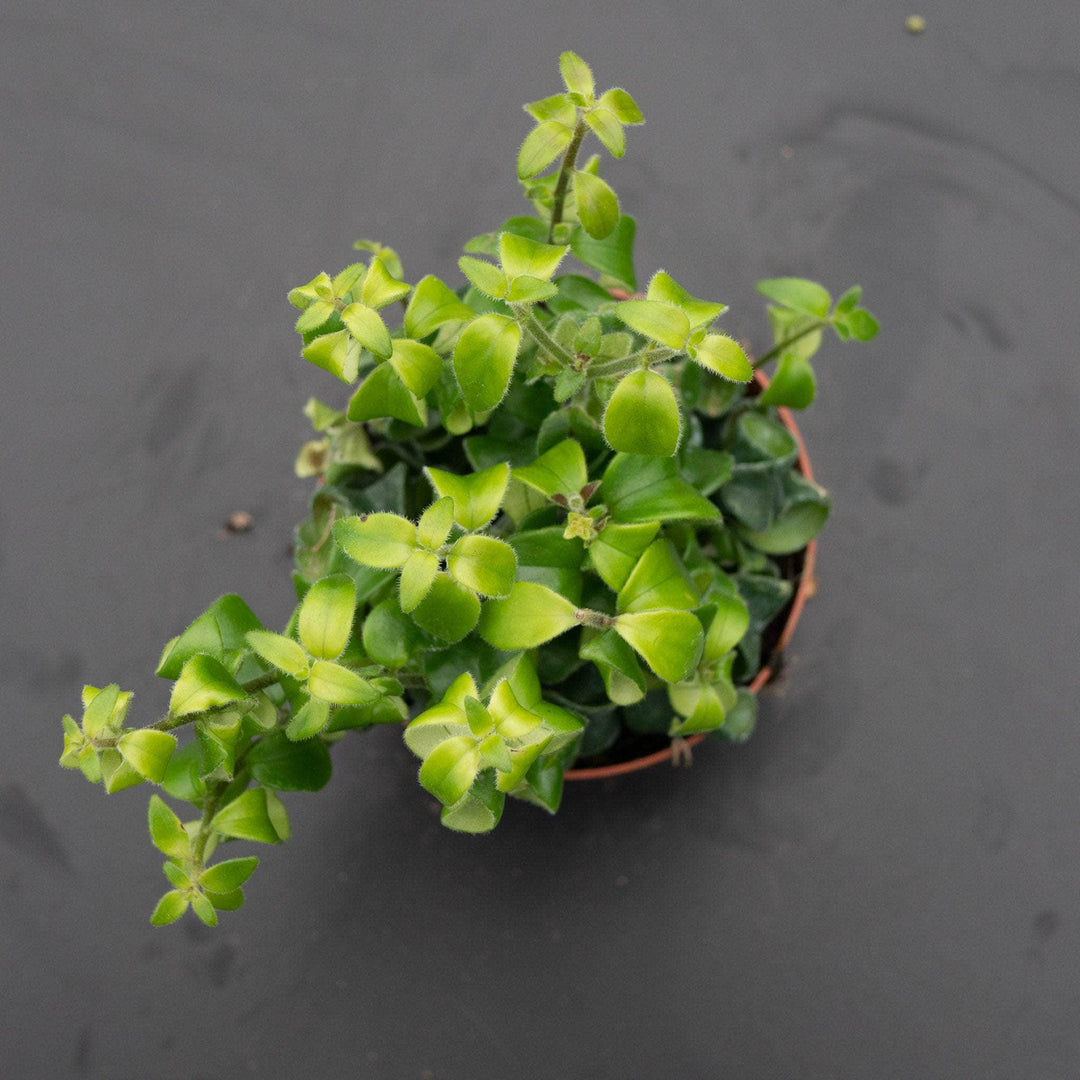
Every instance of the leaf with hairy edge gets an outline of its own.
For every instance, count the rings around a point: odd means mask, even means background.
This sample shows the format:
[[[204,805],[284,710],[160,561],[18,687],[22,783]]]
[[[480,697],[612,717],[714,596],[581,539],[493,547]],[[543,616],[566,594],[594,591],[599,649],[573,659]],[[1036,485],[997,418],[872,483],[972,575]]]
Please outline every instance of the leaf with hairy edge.
[[[656,610],[652,611],[619,614],[615,619],[615,629],[644,659],[656,675],[668,682],[679,682],[688,678],[698,665],[703,649],[704,633],[700,623],[692,611]]]
[[[530,582],[517,581],[506,599],[489,600],[484,606],[478,629],[480,636],[496,648],[510,650],[536,647],[577,625],[576,606],[564,597],[547,587]]]
[[[769,406],[783,406],[795,409],[804,409],[814,402],[816,394],[816,382],[813,370],[808,360],[796,353],[785,353],[781,357],[773,374],[768,387],[758,398],[758,404]]]
[[[599,106],[585,114],[585,121],[608,151],[617,160],[625,154],[625,135],[622,124],[614,113]]]
[[[421,545],[431,551],[436,551],[448,538],[454,522],[454,506],[453,499],[447,496],[438,499],[424,511],[418,523],[418,538]]]
[[[478,412],[490,410],[502,400],[510,383],[521,340],[521,329],[513,319],[497,314],[487,314],[477,318],[464,329],[454,349],[453,360],[454,370],[463,395],[470,408]]]
[[[160,784],[164,778],[171,756],[177,745],[176,737],[166,732],[150,729],[140,729],[127,732],[118,739],[117,747],[126,763],[147,780]]]
[[[417,397],[424,397],[439,381],[443,368],[441,356],[430,347],[419,342],[406,339],[398,339],[393,342],[393,351],[389,362],[410,392]]]
[[[352,579],[342,574],[321,579],[308,590],[300,607],[298,625],[300,641],[311,656],[319,659],[332,660],[342,653],[350,637],[356,606],[356,589]]]
[[[657,373],[646,369],[640,369],[627,375],[618,383],[609,400],[603,417],[603,428],[605,437],[614,450],[650,456],[668,457],[676,452],[681,432],[681,420],[677,398],[669,381]]]
[[[341,314],[341,318],[351,336],[378,358],[384,360],[392,355],[392,342],[387,328],[380,315],[373,308],[361,303],[353,303],[344,308]]]
[[[669,303],[650,300],[626,300],[615,305],[615,312],[622,322],[641,335],[673,349],[682,350],[685,346],[690,333],[690,320],[685,312]]]
[[[380,309],[404,298],[410,292],[410,286],[392,276],[382,258],[377,256],[372,259],[361,288],[361,300],[372,309]]]
[[[199,884],[208,891],[219,893],[227,893],[239,888],[251,875],[257,867],[259,860],[255,855],[227,860],[205,869],[199,877]]]
[[[185,829],[179,818],[158,795],[154,794],[149,800],[148,815],[148,822],[151,839],[154,846],[167,856],[183,860],[190,855],[190,843]]]
[[[173,688],[170,700],[170,714],[178,716],[187,715],[236,701],[242,701],[247,695],[232,675],[221,663],[209,656],[199,654],[194,656],[185,663]]]
[[[244,601],[236,594],[228,594],[219,598],[180,635],[166,646],[155,673],[164,678],[175,679],[179,676],[184,663],[197,653],[205,653],[223,661],[227,653],[242,649],[246,646],[245,635],[248,630],[261,629],[261,623]]]
[[[600,493],[604,502],[609,508],[615,521],[625,523],[677,520],[698,521],[716,521],[721,516],[718,508],[680,477],[676,461],[671,458],[618,454],[605,470]]]
[[[707,628],[704,646],[703,662],[712,663],[733,649],[746,632],[749,625],[749,611],[744,601],[736,593],[716,595],[711,602],[711,606],[715,606],[715,611]]]
[[[155,926],[161,926],[170,924],[178,920],[186,911],[189,905],[189,900],[187,894],[179,890],[171,890],[162,896],[155,908],[150,919],[151,924]]]
[[[405,743],[414,754],[422,758],[428,756],[435,747],[451,738],[469,736],[470,730],[464,711],[456,705],[445,700],[420,714],[407,725],[403,736]]]
[[[469,256],[461,256],[458,261],[460,270],[473,286],[486,296],[496,300],[506,297],[508,288],[508,282],[506,274],[499,268],[488,262]]]
[[[393,569],[403,566],[417,546],[417,530],[412,521],[395,514],[380,512],[349,517],[335,523],[333,530],[337,543],[352,559],[364,565],[382,569]]]
[[[352,383],[357,378],[361,346],[345,329],[331,333],[322,335],[303,348],[301,354],[305,360],[320,368],[329,372],[345,383]]]
[[[542,172],[567,148],[573,138],[573,129],[557,120],[547,120],[538,124],[526,137],[519,151],[517,161],[517,174],[519,179],[525,180]]]
[[[280,826],[271,816],[268,804],[268,793],[263,787],[249,788],[219,810],[210,823],[211,830],[224,836],[266,843],[278,843],[287,838],[287,828],[284,836],[279,830]]]
[[[402,379],[396,366],[392,362],[378,365],[368,375],[349,401],[347,416],[350,421],[362,421],[387,417],[398,419],[413,426],[422,427],[427,423],[427,405],[424,399],[413,394]]]
[[[641,556],[617,597],[617,611],[622,612],[634,612],[661,608],[683,610],[692,610],[699,605],[699,597],[684,566],[670,540],[660,539],[651,544]]]
[[[748,383],[753,377],[753,368],[739,344],[728,336],[717,334],[708,334],[701,342],[689,349],[692,359],[717,375],[735,382]]]
[[[342,705],[364,704],[377,698],[380,694],[370,683],[355,672],[341,665],[325,660],[317,660],[312,666],[307,685],[310,692],[313,696],[331,704]]]
[[[441,824],[454,831],[472,834],[488,833],[499,823],[505,803],[505,793],[495,784],[494,777],[503,775],[486,770],[481,772],[467,793],[457,802],[442,809]]]
[[[543,453],[530,465],[514,468],[512,472],[513,477],[549,497],[557,493],[567,496],[578,494],[588,483],[587,465],[581,445],[575,439],[565,439]]]
[[[603,239],[612,233],[619,221],[619,204],[617,196],[611,187],[604,181],[592,173],[582,170],[574,170],[574,193],[578,216],[582,226],[589,235],[595,239]]]
[[[449,496],[453,499],[455,520],[467,531],[474,531],[487,525],[498,512],[504,498],[510,477],[510,467],[505,464],[498,464],[490,468],[464,476],[429,467],[425,471],[437,495],[441,497]]]
[[[628,92],[620,88],[612,88],[604,93],[597,101],[597,107],[610,110],[623,125],[635,125],[644,123],[644,118],[635,101]]]
[[[421,765],[419,776],[421,785],[445,805],[451,806],[464,796],[475,780],[480,764],[480,755],[474,739],[469,736],[460,736],[446,740],[434,748]]]
[[[404,328],[407,335],[415,339],[425,338],[447,322],[471,320],[476,314],[440,279],[433,275],[427,275],[415,286],[404,316]]]
[[[612,629],[604,631],[582,645],[579,654],[582,658],[592,661],[601,673],[609,699],[617,705],[631,705],[644,698],[647,687],[646,680],[632,648]]]
[[[447,570],[458,582],[485,597],[504,597],[508,595],[515,580],[517,564],[517,558],[513,548],[497,538],[475,535],[467,535],[459,538],[454,544],[447,557]]]
[[[371,660],[392,671],[402,668],[412,657],[420,641],[420,634],[416,626],[396,600],[390,596],[370,610],[363,623],[362,640],[364,650]]]
[[[567,251],[566,245],[555,245],[537,242],[526,237],[510,232],[503,232],[499,239],[500,261],[503,271],[512,279],[524,274],[547,282],[551,278]]]
[[[592,72],[588,64],[574,52],[567,50],[560,55],[560,68],[561,74],[568,91],[590,97],[594,94],[595,86]]]
[[[325,728],[330,718],[330,706],[328,702],[316,697],[310,697],[293,715],[285,729],[285,735],[288,741],[298,743],[309,740]]]
[[[475,593],[459,584],[446,574],[439,572],[424,598],[411,613],[411,617],[418,626],[446,642],[453,643],[462,639],[475,627],[480,616],[480,603]]]
[[[694,297],[668,274],[661,270],[654,275],[649,284],[646,294],[646,300],[664,302],[675,305],[687,316],[692,330],[707,326],[727,310],[727,305],[704,301]]]
[[[571,250],[579,261],[622,283],[631,293],[637,289],[633,258],[633,246],[636,230],[636,221],[631,215],[621,214],[614,230],[602,239],[594,239],[582,228],[575,229],[571,236]],[[568,280],[564,276],[559,282]]]
[[[538,122],[544,122],[553,120],[572,128],[577,121],[577,110],[566,94],[558,94],[523,105],[524,109]]]
[[[605,583],[615,592],[621,590],[641,555],[653,540],[660,526],[659,521],[646,521],[634,524],[607,523],[590,545],[589,552],[590,563]]]
[[[303,648],[293,639],[282,635],[260,630],[254,630],[247,633],[246,640],[251,649],[262,659],[279,670],[296,678],[305,679],[308,673],[308,658]]]
[[[428,594],[439,570],[439,558],[434,552],[423,550],[416,550],[409,557],[402,568],[399,584],[399,599],[402,612],[411,613]]]

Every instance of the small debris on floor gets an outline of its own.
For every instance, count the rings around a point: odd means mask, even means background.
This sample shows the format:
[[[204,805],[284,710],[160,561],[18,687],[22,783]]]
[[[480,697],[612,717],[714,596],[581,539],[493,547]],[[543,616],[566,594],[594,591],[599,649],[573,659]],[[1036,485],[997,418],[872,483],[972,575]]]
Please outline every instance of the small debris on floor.
[[[671,761],[673,767],[691,767],[693,760],[692,748],[688,741],[680,736],[677,736],[672,739],[671,744],[672,754]]]
[[[616,878],[615,885],[620,888],[629,885],[629,879],[626,875],[621,875]]]
[[[220,537],[225,538],[231,535],[236,535],[250,531],[254,525],[254,518],[250,513],[240,510],[230,514],[221,530]]]
[[[925,18],[920,15],[909,15],[905,21],[905,29],[909,34],[916,35],[923,33],[926,29],[927,24]]]

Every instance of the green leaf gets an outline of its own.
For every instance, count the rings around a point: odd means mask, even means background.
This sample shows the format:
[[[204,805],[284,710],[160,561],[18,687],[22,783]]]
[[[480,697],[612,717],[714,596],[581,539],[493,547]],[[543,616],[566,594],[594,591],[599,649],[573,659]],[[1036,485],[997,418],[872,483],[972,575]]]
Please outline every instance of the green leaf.
[[[427,421],[427,406],[423,398],[419,398],[410,391],[392,363],[377,365],[358,388],[350,400],[347,413],[349,420],[358,421],[388,417],[392,417],[417,427],[423,427]]]
[[[358,286],[362,284],[368,269],[363,262],[357,262],[346,267],[334,277],[332,285],[334,297],[343,298]]]
[[[107,794],[113,794],[142,783],[144,778],[133,766],[129,765],[117,749],[110,748],[101,751],[99,757],[101,780]]]
[[[732,433],[732,448],[738,463],[757,462],[767,463],[778,469],[786,469],[796,461],[798,453],[798,445],[788,428],[776,418],[757,412],[746,412],[739,416]]]
[[[608,522],[591,544],[589,550],[590,563],[608,587],[617,592],[621,590],[642,554],[653,540],[660,526],[659,521],[644,521],[636,524],[622,524]]]
[[[577,110],[566,94],[558,94],[523,105],[524,109],[539,122],[554,120],[572,128],[577,121]]]
[[[406,339],[393,340],[393,351],[389,362],[409,391],[416,397],[422,397],[435,387],[442,373],[442,358],[430,347],[418,342]]]
[[[189,902],[187,894],[178,890],[171,890],[162,896],[155,907],[150,919],[151,924],[155,926],[161,926],[170,924],[178,920],[188,908]]]
[[[404,329],[409,338],[425,338],[447,322],[471,320],[475,313],[457,297],[455,293],[435,275],[427,275],[415,287],[404,315]]]
[[[439,557],[433,552],[425,550],[414,550],[402,568],[399,584],[399,595],[401,611],[408,613],[414,611],[427,595],[431,588],[439,569]]]
[[[814,400],[816,393],[816,385],[814,373],[809,361],[795,353],[785,353],[781,357],[768,386],[758,399],[759,404],[767,406],[784,406],[796,409],[806,409]]]
[[[703,649],[704,634],[700,623],[694,614],[688,611],[657,610],[622,614],[616,616],[615,629],[644,659],[656,675],[668,682],[679,682],[688,678],[698,665]]]
[[[473,834],[489,832],[498,824],[504,808],[505,794],[495,785],[494,774],[489,769],[480,774],[468,792],[456,803],[443,809],[441,815],[441,823],[454,831]]]
[[[126,733],[118,739],[117,747],[126,762],[144,778],[154,783],[161,783],[165,776],[170,758],[177,745],[176,737],[166,732],[150,729],[138,729]]]
[[[647,688],[645,676],[630,645],[620,637],[614,629],[608,629],[582,644],[579,655],[595,663],[602,676],[609,699],[617,705],[629,705],[643,699]]]
[[[604,93],[597,101],[597,107],[610,110],[622,124],[633,125],[644,123],[644,118],[639,108],[631,95],[621,88],[612,88]]]
[[[530,582],[517,581],[506,599],[489,600],[483,607],[478,630],[481,637],[496,648],[510,650],[535,647],[555,637],[578,624],[575,605],[565,598],[547,587]]]
[[[454,544],[447,557],[447,569],[451,576],[461,584],[485,597],[504,597],[509,594],[516,577],[517,559],[513,548],[501,540],[490,537],[475,535],[467,535],[459,538]]]
[[[117,731],[122,726],[127,707],[126,701],[119,710],[122,695],[118,684],[114,683],[96,692],[92,687],[85,688],[83,694],[85,707],[82,719],[82,730],[84,735],[90,739]],[[130,692],[125,695],[128,702],[132,696]]]
[[[537,242],[526,237],[510,232],[503,232],[499,238],[499,252],[501,266],[506,275],[512,279],[524,274],[547,282],[552,276],[568,250],[566,245],[555,245]]]
[[[633,454],[617,454],[604,473],[600,494],[617,522],[627,523],[677,520],[700,521],[714,521],[720,518],[719,509],[680,477],[676,461],[670,458],[649,457]]]
[[[749,627],[749,611],[744,601],[736,594],[716,596],[711,603],[715,610],[706,632],[703,656],[704,663],[712,663],[734,648]]]
[[[296,332],[303,335],[317,329],[329,320],[336,310],[334,304],[330,301],[317,301],[310,304],[294,323]]]
[[[279,670],[296,678],[305,679],[308,672],[308,660],[303,648],[291,638],[279,634],[258,630],[248,632],[246,639],[252,650],[261,658]]]
[[[419,776],[420,784],[445,805],[450,806],[458,802],[471,787],[479,769],[480,755],[474,739],[470,736],[461,736],[446,740],[433,749],[421,766]]]
[[[488,262],[465,255],[460,257],[458,261],[459,268],[472,285],[485,295],[494,299],[501,299],[507,296],[508,282],[506,274],[498,267]]]
[[[684,444],[680,456],[680,473],[700,494],[708,496],[723,486],[731,478],[734,462],[731,454],[702,447],[688,446]]]
[[[185,662],[198,653],[205,653],[223,661],[228,653],[246,648],[245,634],[248,630],[261,629],[261,623],[243,600],[235,594],[228,594],[219,598],[180,635],[166,646],[156,672],[162,678],[177,679]]]
[[[541,122],[527,135],[520,148],[517,159],[517,174],[519,179],[525,180],[542,172],[567,148],[573,138],[573,128],[556,120],[547,120]]]
[[[326,300],[331,299],[334,294],[331,278],[324,272],[319,274],[310,282],[306,285],[295,288],[289,291],[288,296],[289,303],[298,308],[304,309],[310,305],[313,301],[321,299]]]
[[[435,578],[426,596],[411,613],[412,618],[418,626],[444,641],[451,643],[461,640],[475,627],[480,616],[480,602],[474,593],[440,572]]]
[[[691,350],[691,357],[704,367],[718,375],[734,382],[747,383],[753,378],[753,368],[741,347],[735,340],[725,335],[709,334]]]
[[[615,113],[598,106],[585,114],[584,119],[611,155],[618,160],[625,154],[625,134],[621,123]]]
[[[158,795],[154,794],[150,797],[148,811],[148,824],[152,843],[160,851],[170,857],[183,860],[190,855],[190,846],[187,834],[179,818],[165,802]]]
[[[191,908],[198,918],[208,927],[215,927],[218,921],[215,908],[207,896],[201,893],[195,893],[190,896]]]
[[[312,738],[326,727],[331,714],[329,702],[312,696],[296,711],[285,728],[285,734],[288,740],[298,743]]]
[[[707,326],[727,310],[727,305],[704,301],[694,297],[668,274],[659,270],[650,281],[646,294],[646,300],[664,302],[674,305],[683,311],[687,317],[692,330]]]
[[[511,470],[513,477],[549,497],[557,493],[567,496],[579,494],[588,482],[587,466],[581,444],[573,439],[565,439],[540,455],[532,464]]]
[[[809,280],[793,277],[782,277],[759,281],[756,286],[758,292],[769,299],[785,307],[823,319],[828,315],[831,304],[831,298],[828,292],[819,284]]]
[[[678,735],[684,736],[696,733],[715,730],[722,726],[727,714],[720,694],[714,685],[692,682],[669,686],[669,697],[673,708],[686,719],[673,720],[668,732],[672,736]]]
[[[415,624],[405,613],[393,597],[388,597],[375,607],[366,617],[363,625],[362,638],[364,650],[371,660],[392,671],[402,668],[411,658],[418,644],[420,636]]]
[[[231,911],[239,909],[244,903],[244,890],[238,889],[223,893],[206,891],[205,896],[216,911]]]
[[[403,298],[408,295],[410,288],[406,283],[393,277],[380,257],[375,256],[371,261],[362,285],[361,300],[372,309],[380,309]]]
[[[574,192],[578,216],[582,227],[594,239],[603,239],[611,234],[619,221],[619,201],[613,189],[604,181],[592,173],[582,170],[574,170]]]
[[[771,555],[789,554],[800,550],[822,529],[830,510],[830,503],[827,493],[816,485],[793,474],[784,478],[787,506],[766,529],[758,531],[740,528],[739,535],[759,550]]]
[[[649,300],[626,300],[615,305],[615,312],[626,325],[643,336],[673,349],[683,350],[690,333],[690,321],[686,313],[679,308],[665,302]]]
[[[617,612],[635,612],[660,608],[690,610],[698,607],[699,597],[683,564],[676,553],[670,540],[660,539],[652,543],[640,557],[617,597]]]
[[[292,741],[284,732],[274,731],[259,739],[248,751],[245,759],[254,780],[259,784],[278,791],[317,791],[324,787],[331,777],[332,765],[329,750],[323,740],[310,738],[304,741]]]
[[[172,691],[169,710],[171,715],[181,716],[199,712],[235,701],[242,701],[247,694],[224,666],[210,656],[199,654],[190,658],[184,665]]]
[[[464,710],[453,703],[446,700],[424,711],[409,723],[404,732],[403,738],[409,749],[419,757],[425,758],[440,744],[451,738],[467,736],[471,734]]]
[[[287,838],[287,829],[284,836],[279,831],[282,823],[275,824],[268,807],[268,793],[262,786],[247,789],[217,812],[210,823],[210,828],[223,836],[267,843],[277,843]]]
[[[446,542],[454,522],[454,503],[452,498],[447,496],[439,499],[425,510],[418,523],[418,539],[420,544],[431,551],[435,551]]]
[[[478,317],[464,329],[455,347],[453,357],[454,370],[465,400],[474,411],[481,412],[494,408],[502,399],[509,385],[521,340],[521,329],[514,320],[498,314],[489,314]]]
[[[350,636],[356,607],[356,589],[352,579],[340,573],[317,581],[308,591],[300,607],[298,621],[298,630],[301,643],[312,657],[328,660],[335,659],[343,652]]]
[[[557,286],[549,282],[527,275],[521,275],[513,280],[504,298],[510,303],[526,303],[533,304],[545,301],[555,296],[558,291]]]
[[[587,98],[591,97],[595,91],[593,74],[588,64],[572,51],[564,51],[560,56],[560,71],[564,82],[570,92],[580,94]]]
[[[602,239],[594,239],[582,228],[575,229],[571,236],[571,251],[580,262],[620,282],[631,292],[637,290],[633,256],[633,246],[636,230],[636,221],[631,215],[621,214],[614,230]]]
[[[364,565],[382,569],[402,567],[417,547],[417,528],[411,521],[396,514],[378,512],[348,517],[335,523],[333,530],[336,541],[351,558]]]
[[[354,303],[347,306],[341,313],[341,318],[351,336],[378,358],[385,360],[391,356],[393,348],[389,332],[380,315],[373,308],[361,303]]]
[[[441,497],[449,496],[453,499],[455,520],[467,531],[473,531],[485,527],[497,513],[505,495],[510,476],[510,468],[505,463],[477,472],[463,476],[428,467],[425,471],[437,495]]]
[[[677,450],[681,430],[681,421],[677,399],[671,384],[662,375],[647,369],[639,369],[623,377],[617,385],[609,400],[604,414],[603,427],[605,437],[614,450],[650,456],[669,457]]]
[[[301,354],[305,360],[320,368],[329,372],[345,383],[352,383],[357,378],[361,345],[346,329],[322,335],[303,348]]]
[[[341,665],[325,660],[317,660],[312,666],[307,685],[310,692],[313,696],[331,704],[342,705],[365,704],[379,695],[371,684],[355,672]]]
[[[876,336],[880,329],[879,324],[872,314],[865,309],[859,308],[851,312],[847,319],[848,326],[853,336],[858,340],[864,342],[870,341]]]
[[[526,581],[545,586],[574,602],[580,599],[582,588],[581,566],[585,547],[579,538],[567,539],[562,525],[544,528],[527,530],[510,535],[507,539],[517,554],[518,560],[517,581]]]
[[[259,859],[256,855],[226,860],[204,870],[199,878],[199,884],[208,891],[219,893],[231,892],[244,884],[258,866]]]

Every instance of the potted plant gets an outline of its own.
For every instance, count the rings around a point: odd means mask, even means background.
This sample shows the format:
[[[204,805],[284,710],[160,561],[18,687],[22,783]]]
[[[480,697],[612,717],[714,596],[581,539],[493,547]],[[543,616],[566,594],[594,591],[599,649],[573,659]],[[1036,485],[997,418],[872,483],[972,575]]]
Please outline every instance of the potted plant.
[[[758,358],[714,326],[725,305],[693,296],[661,269],[640,294],[631,256],[635,224],[582,146],[592,138],[613,158],[623,157],[626,127],[643,122],[636,102],[621,88],[597,94],[589,66],[569,51],[560,60],[565,90],[525,106],[535,123],[520,148],[516,169],[532,211],[466,243],[459,285],[428,275],[409,285],[394,250],[362,240],[362,260],[291,290],[304,359],[350,387],[348,399],[305,406],[316,435],[299,453],[297,472],[317,480],[309,515],[296,529],[294,582],[299,604],[283,632],[266,629],[238,595],[222,596],[165,648],[156,673],[173,682],[167,713],[139,726],[128,717],[131,694],[114,685],[84,688],[81,722],[65,715],[62,763],[113,793],[148,781],[195,810],[181,818],[158,793],[150,797],[149,828],[171,886],[152,913],[155,925],[177,920],[189,906],[207,925],[240,904],[255,856],[213,860],[222,841],[281,842],[290,834],[281,792],[320,789],[331,777],[330,747],[348,731],[404,722],[404,741],[420,760],[419,783],[442,804],[442,821],[451,829],[483,833],[498,824],[507,795],[556,811],[566,776],[626,769],[708,733],[742,741],[755,725],[755,689],[809,571],[806,551],[829,513],[828,495],[814,483],[788,410],[808,407],[816,391],[810,360],[830,327],[843,340],[872,338],[878,327],[854,287],[834,302],[822,286],[794,277],[763,281],[774,341]],[[771,383],[759,373],[775,361]]]

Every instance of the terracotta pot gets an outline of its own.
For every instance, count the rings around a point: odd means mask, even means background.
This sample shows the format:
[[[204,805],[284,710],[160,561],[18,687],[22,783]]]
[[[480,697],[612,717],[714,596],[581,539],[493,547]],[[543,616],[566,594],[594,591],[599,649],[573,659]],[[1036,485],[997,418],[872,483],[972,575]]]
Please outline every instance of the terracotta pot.
[[[815,591],[814,569],[816,558],[816,540],[811,540],[804,550],[803,563],[794,595],[784,617],[785,621],[772,654],[782,653],[788,644],[808,599]],[[595,767],[570,768],[565,774],[566,780],[589,780],[609,778],[645,769],[672,760],[673,748],[669,745],[663,749],[644,756],[613,764]],[[798,469],[806,479],[813,480],[812,469],[801,434],[789,409],[781,407],[777,410],[780,419],[793,435],[798,447]],[[746,689],[755,694],[773,678],[773,668],[764,665]],[[685,742],[689,747],[697,746],[705,737],[705,733],[698,733],[688,737]],[[762,372],[755,372],[755,379],[762,390],[768,385],[768,378]]]

